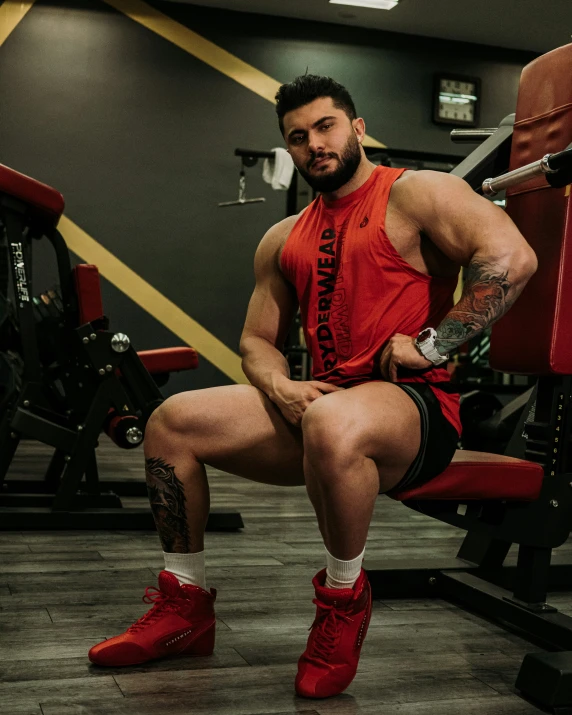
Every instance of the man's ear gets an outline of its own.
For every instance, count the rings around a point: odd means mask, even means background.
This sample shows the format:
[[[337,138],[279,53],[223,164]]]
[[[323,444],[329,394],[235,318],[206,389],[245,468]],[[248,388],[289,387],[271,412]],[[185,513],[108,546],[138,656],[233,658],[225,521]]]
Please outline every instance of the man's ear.
[[[357,119],[353,120],[352,124],[357,138],[360,145],[363,141],[365,136],[365,123],[362,117]]]

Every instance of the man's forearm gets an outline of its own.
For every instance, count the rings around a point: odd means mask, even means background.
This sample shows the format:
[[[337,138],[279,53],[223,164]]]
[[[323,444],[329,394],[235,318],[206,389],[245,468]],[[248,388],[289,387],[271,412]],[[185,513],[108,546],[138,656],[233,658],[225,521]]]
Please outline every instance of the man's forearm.
[[[491,325],[508,311],[520,294],[529,279],[536,270],[536,262],[533,254],[525,257],[505,257],[498,259],[475,254],[469,265],[461,298],[436,329],[437,335],[434,345],[441,354],[451,353],[458,347]]]
[[[285,379],[290,379],[290,372],[288,362],[282,353],[273,345],[264,338],[254,337],[244,338],[241,342],[240,350],[242,357],[242,367],[245,374],[251,383],[265,393],[271,400],[275,399],[277,386]]]

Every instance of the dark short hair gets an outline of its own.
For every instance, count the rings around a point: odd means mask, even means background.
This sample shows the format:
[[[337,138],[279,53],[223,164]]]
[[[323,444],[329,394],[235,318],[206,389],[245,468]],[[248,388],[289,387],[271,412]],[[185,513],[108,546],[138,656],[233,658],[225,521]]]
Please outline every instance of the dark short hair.
[[[356,119],[357,115],[353,101],[347,89],[330,77],[306,74],[296,77],[292,82],[281,85],[276,95],[276,111],[279,121],[280,130],[284,135],[284,124],[283,119],[286,113],[310,103],[320,97],[330,97],[335,107],[344,111],[350,120]]]

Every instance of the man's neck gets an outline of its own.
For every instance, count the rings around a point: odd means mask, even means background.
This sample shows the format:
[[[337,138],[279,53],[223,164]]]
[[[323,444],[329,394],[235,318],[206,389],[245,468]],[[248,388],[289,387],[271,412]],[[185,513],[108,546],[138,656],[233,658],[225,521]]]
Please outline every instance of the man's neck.
[[[376,165],[369,161],[364,155],[353,177],[345,184],[336,191],[322,194],[326,202],[331,202],[340,199],[352,193],[358,189],[368,180],[375,169]]]

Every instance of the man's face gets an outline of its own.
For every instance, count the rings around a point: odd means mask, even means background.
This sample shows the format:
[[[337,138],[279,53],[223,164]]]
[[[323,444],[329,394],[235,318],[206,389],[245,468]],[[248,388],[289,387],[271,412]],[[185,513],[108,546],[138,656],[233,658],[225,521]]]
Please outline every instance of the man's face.
[[[299,108],[286,113],[284,117],[284,134],[288,149],[297,168],[309,185],[317,191],[325,193],[336,191],[349,181],[355,173],[362,158],[360,146],[353,124],[344,111],[335,107],[330,97],[323,97]]]

